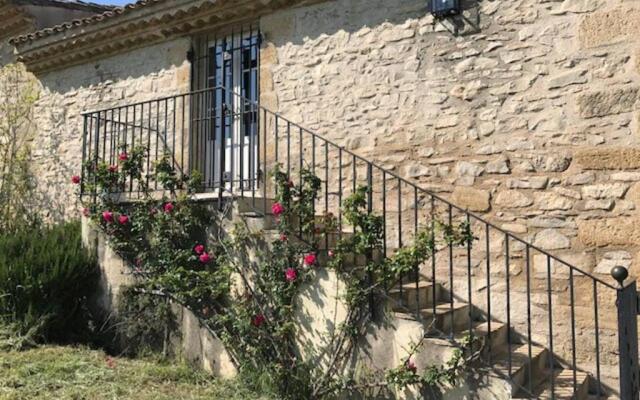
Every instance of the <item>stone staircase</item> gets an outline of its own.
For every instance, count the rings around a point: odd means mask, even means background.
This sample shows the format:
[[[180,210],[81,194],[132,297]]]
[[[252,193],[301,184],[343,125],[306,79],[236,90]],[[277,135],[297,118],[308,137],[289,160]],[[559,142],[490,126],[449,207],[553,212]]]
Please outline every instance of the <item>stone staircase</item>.
[[[424,326],[425,348],[441,346],[444,337],[450,343],[452,339],[459,339],[471,332],[482,348],[481,360],[477,366],[486,370],[487,367],[502,379],[507,381],[507,398],[518,399],[570,399],[581,400],[602,399],[606,396],[594,394],[596,389],[590,386],[590,375],[584,372],[565,368],[556,361],[550,370],[549,351],[546,347],[535,344],[530,345],[519,338],[520,336],[501,321],[487,321],[481,310],[459,299],[452,299],[444,285],[421,275],[417,282],[414,278],[389,290],[389,307],[397,319],[418,322]],[[261,199],[238,199],[234,212],[241,216],[251,231],[262,230],[267,241],[278,237],[274,219],[269,213],[273,200],[268,199],[266,203]],[[320,251],[334,246],[340,235],[335,233],[320,241]],[[321,251],[319,258],[321,264],[326,261]],[[553,376],[553,394],[551,392],[551,380]],[[576,385],[574,389],[574,372]],[[349,235],[347,231],[341,235]]]
[[[409,319],[418,319],[428,326],[427,337],[449,336],[453,333],[454,338],[471,334],[480,341],[482,348],[482,361],[485,365],[490,361],[492,369],[502,376],[509,378],[511,386],[511,398],[515,399],[528,398],[565,400],[563,399],[589,400],[589,374],[576,370],[576,387],[574,392],[573,381],[573,370],[564,368],[556,363],[550,371],[549,352],[547,348],[531,344],[531,358],[529,358],[529,345],[516,339],[517,335],[513,332],[509,343],[509,327],[500,321],[487,321],[482,317],[482,313],[467,303],[456,299],[452,302],[446,290],[440,283],[430,281],[422,276],[417,285],[413,280],[388,292],[393,300],[393,308],[397,315]],[[551,395],[551,374],[553,374],[554,396]],[[419,310],[419,317],[406,310]],[[511,362],[511,373],[509,368]]]

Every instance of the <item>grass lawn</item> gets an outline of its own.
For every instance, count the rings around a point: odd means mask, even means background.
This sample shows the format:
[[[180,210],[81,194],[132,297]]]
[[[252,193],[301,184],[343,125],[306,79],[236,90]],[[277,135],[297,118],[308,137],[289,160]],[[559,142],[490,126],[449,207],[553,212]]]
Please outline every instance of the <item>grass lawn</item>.
[[[66,347],[45,346],[21,352],[0,350],[0,400],[56,399],[90,400],[117,399],[146,400],[207,399],[260,399],[260,395],[248,391],[235,382],[218,380],[185,365],[154,361],[150,359],[136,360],[121,358],[111,358],[102,352],[80,347]]]

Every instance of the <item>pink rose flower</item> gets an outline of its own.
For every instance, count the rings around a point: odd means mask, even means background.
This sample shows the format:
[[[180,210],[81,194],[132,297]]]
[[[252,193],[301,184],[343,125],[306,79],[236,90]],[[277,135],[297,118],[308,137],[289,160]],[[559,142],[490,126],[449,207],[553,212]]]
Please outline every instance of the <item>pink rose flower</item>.
[[[130,220],[128,216],[123,214],[119,216],[118,221],[121,225],[126,225],[128,224]]]
[[[81,180],[80,176],[76,175],[74,175],[73,177],[72,175],[71,181],[72,183],[78,185],[76,184],[80,184]]]
[[[406,362],[406,369],[413,373],[417,373],[417,367],[413,360],[412,359],[408,359]]]
[[[285,242],[289,239],[288,238],[286,234],[281,234],[280,239],[280,241]]]
[[[109,211],[105,211],[102,213],[102,217],[105,223],[112,223],[114,219],[113,217],[113,213]]]
[[[285,210],[283,205],[277,202],[272,205],[272,213],[276,216],[278,216],[282,214]]]
[[[127,153],[125,152],[121,152],[118,157],[120,161],[127,161],[128,159],[129,158]]]
[[[258,327],[258,328],[263,325],[266,320],[265,316],[262,314],[258,314],[253,317],[251,322],[253,326]]]
[[[288,268],[285,272],[285,277],[288,282],[292,282],[296,280],[297,278],[297,273],[296,269],[292,268]]]
[[[87,208],[83,208],[82,213],[83,216],[85,217],[89,217],[90,215],[90,210]]]
[[[313,253],[308,253],[304,258],[304,264],[308,266],[316,265],[314,264],[317,262],[317,258],[315,254]]]
[[[110,165],[108,169],[110,171],[108,172],[114,173],[118,171],[118,166],[116,165]]]
[[[203,254],[205,249],[204,245],[200,244],[199,244],[194,247],[194,252],[199,255],[201,255]]]
[[[328,251],[328,255],[330,258],[334,257],[335,253],[331,250]]]
[[[167,203],[164,205],[164,209],[165,213],[170,213],[174,210],[175,206],[174,207],[173,203]]]
[[[207,264],[211,259],[210,255],[206,252],[203,252],[199,257],[200,262],[204,264]]]

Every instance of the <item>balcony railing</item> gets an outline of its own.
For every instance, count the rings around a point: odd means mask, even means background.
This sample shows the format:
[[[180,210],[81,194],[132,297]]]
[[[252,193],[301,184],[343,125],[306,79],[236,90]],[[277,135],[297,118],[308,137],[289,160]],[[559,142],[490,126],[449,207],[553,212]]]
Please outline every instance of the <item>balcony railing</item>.
[[[434,229],[433,221],[439,220],[449,224],[468,223],[476,240],[463,248],[445,246],[413,275],[387,286],[403,288],[415,284],[417,298],[411,311],[420,316],[420,280],[442,283],[448,292],[447,301],[451,313],[459,300],[469,304],[470,321],[480,317],[489,324],[488,366],[500,357],[506,361],[502,371],[510,376],[515,368],[514,346],[526,346],[525,356],[531,364],[535,346],[542,346],[549,350],[548,367],[551,372],[563,368],[573,371],[571,379],[574,390],[580,385],[577,375],[580,371],[589,373],[592,378],[591,391],[600,399],[612,395],[625,399],[638,399],[639,385],[637,322],[637,295],[635,282],[624,282],[623,276],[617,274],[618,283],[590,274],[507,231],[363,157],[225,88],[218,87],[84,114],[83,160],[101,160],[115,164],[119,151],[141,144],[148,148],[149,158],[145,171],[150,188],[158,185],[148,180],[155,161],[164,155],[169,156],[182,177],[197,169],[204,177],[204,191],[220,196],[245,197],[257,209],[268,213],[267,201],[275,190],[265,176],[277,163],[293,177],[305,167],[322,179],[321,194],[315,206],[317,214],[334,214],[341,232],[349,229],[340,210],[341,202],[361,185],[368,186],[368,212],[380,214],[384,221],[384,255],[411,243],[417,232]],[[508,326],[507,354],[491,350],[491,324],[499,321]],[[124,185],[124,192],[133,196],[140,190],[132,179]],[[557,395],[553,372],[548,379],[551,399]],[[533,393],[532,367],[524,392]],[[430,306],[435,316],[437,302],[434,289]],[[468,333],[473,336],[473,326],[469,322]],[[455,337],[452,323],[451,331],[443,333]]]

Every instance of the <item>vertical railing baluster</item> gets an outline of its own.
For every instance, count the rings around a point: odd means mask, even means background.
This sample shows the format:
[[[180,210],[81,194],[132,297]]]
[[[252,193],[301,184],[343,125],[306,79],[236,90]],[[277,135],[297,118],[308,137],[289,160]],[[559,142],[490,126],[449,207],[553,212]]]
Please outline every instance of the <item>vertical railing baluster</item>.
[[[279,162],[279,123],[278,119],[279,119],[278,115],[276,114],[274,118],[275,140],[274,138],[275,154],[275,162],[277,166]]]
[[[419,265],[414,265],[415,281],[415,286],[416,314],[419,320],[420,310],[420,291],[419,284],[420,278],[419,269]],[[418,239],[418,231],[419,227],[418,218],[418,189],[415,185],[414,188],[414,244]]]
[[[245,151],[245,129],[248,129],[247,122],[247,113],[246,109],[247,105],[247,100],[244,98],[238,98],[239,108],[239,120],[237,124],[239,127],[239,139],[238,162],[239,166],[238,171],[239,190],[240,192],[239,196],[244,199],[244,175],[245,169],[244,163],[245,159],[244,155]],[[241,43],[244,43],[242,36],[241,38]],[[233,96],[235,99],[235,94]]]
[[[263,209],[265,216],[268,212],[268,204],[267,199],[268,195],[267,190],[268,170],[267,159],[267,148],[268,140],[267,142],[268,130],[268,120],[267,122],[268,115],[265,109],[263,115],[263,122],[262,120],[264,139],[262,143],[263,159],[263,168],[262,174],[263,196]]]
[[[382,170],[382,190],[381,192],[382,208],[382,255],[383,259],[386,259],[387,253],[387,219],[386,184],[386,171]],[[385,279],[383,285],[384,290],[386,295],[388,295],[390,282]],[[387,277],[387,269],[386,262],[382,264],[383,271],[383,275]]]
[[[356,192],[357,184],[357,174],[356,157],[354,154],[352,157],[352,193],[354,193]]]
[[[367,214],[371,215],[373,211],[373,167],[371,163],[367,163],[367,177],[366,175],[367,183]],[[369,294],[369,305],[371,314],[375,316],[375,296],[372,290]],[[371,288],[374,282],[372,268],[368,268],[368,284]],[[368,249],[366,257],[368,263],[371,263],[373,255],[370,249],[369,251]]]
[[[124,109],[124,118],[125,122],[124,123],[124,135],[123,133],[124,139],[123,148],[126,152],[129,147],[129,111],[130,107],[126,106]]]
[[[226,92],[227,88],[221,88],[221,92],[220,131],[220,142],[218,146],[220,149],[219,159],[220,157],[219,178],[218,199],[218,204],[219,210],[223,210],[223,194],[225,183],[224,174],[226,167],[226,105],[225,101],[227,96]],[[216,171],[214,167],[212,171]],[[215,150],[215,144],[214,146],[214,152]]]
[[[635,347],[635,354],[627,359],[620,359],[620,399],[638,400],[638,391],[629,387],[632,386],[631,376],[635,376],[637,386],[638,370],[638,323],[637,319],[638,295],[635,291],[635,287],[633,287],[633,303],[630,303],[630,309],[633,310],[635,305],[636,312],[632,314],[628,313],[621,309],[619,304],[618,312],[621,314],[622,319],[629,319],[629,314],[633,315],[631,327],[635,327],[636,333],[633,343],[621,343],[618,350],[624,352],[627,345],[631,345]],[[600,317],[598,314],[598,283],[593,279],[593,316],[595,320],[595,334],[596,368],[597,390],[598,400],[602,395],[602,381],[600,377]],[[621,334],[626,335],[628,331],[626,326]],[[628,374],[622,372],[627,371],[627,367],[633,370]],[[625,390],[629,388],[629,393]],[[619,336],[622,332],[618,331]]]
[[[555,367],[554,357],[553,342],[553,321],[552,298],[551,264],[551,257],[548,255],[546,255],[547,263],[547,293],[548,309],[549,317],[548,315],[549,333],[549,358],[550,380],[551,400],[555,400],[555,375],[554,371]]]
[[[338,170],[339,175],[338,180],[338,221],[339,229],[338,233],[339,235],[339,239],[343,238],[342,237],[343,226],[342,217],[342,200],[343,194],[342,185],[343,175],[342,171],[343,165],[343,154],[342,156],[343,151],[342,147],[338,147]]]
[[[302,173],[303,167],[303,132],[301,127],[299,130],[299,164],[298,169],[299,181],[299,185],[302,189],[303,181]],[[315,240],[315,226],[316,228],[315,214],[313,217],[313,227],[311,235],[312,244]],[[302,214],[298,215],[300,221],[299,226],[299,235],[301,238],[303,233],[302,220]]]
[[[303,162],[304,158],[303,139],[303,131],[301,127],[299,130],[299,167],[298,171],[299,175],[299,183],[301,187],[303,182],[302,178]]]
[[[231,103],[227,109],[230,115],[230,119],[229,130],[231,138],[230,165],[230,173],[228,177],[229,183],[229,190],[232,197],[234,192],[234,185],[236,178],[235,170],[236,164],[236,143],[238,127],[236,121],[238,111],[235,103],[235,98],[233,94],[233,90],[226,91],[226,98]],[[232,40],[232,46],[235,46],[234,40]],[[232,67],[232,74],[236,73],[235,72]],[[232,80],[236,80],[233,77]]]
[[[161,102],[156,100],[156,108],[155,123],[156,125],[154,138],[155,136],[155,155],[154,162],[157,162],[159,155],[159,143],[161,135],[160,136],[161,110]],[[158,185],[157,180],[154,180],[154,187],[157,191]],[[151,167],[153,164],[147,169],[147,173],[150,177],[151,173]],[[151,136],[151,129],[149,133]]]
[[[115,116],[113,117],[115,125],[116,125],[115,131],[116,133],[116,137],[113,154],[113,157],[115,161],[114,164],[117,163],[118,157],[118,151],[120,147],[121,125],[121,109],[119,106],[117,109],[118,112],[117,115],[117,122],[115,122]]]
[[[81,200],[84,194],[85,188],[85,164],[87,156],[87,141],[88,117],[85,113],[82,117],[83,117],[83,124],[82,147],[82,161],[80,167],[80,178],[81,176],[80,192]]]
[[[383,169],[382,174],[382,194],[381,192],[382,200],[382,218],[383,224],[382,229],[383,235],[382,242],[383,248],[383,257],[386,258],[387,256],[387,216],[386,187],[386,173]],[[387,286],[388,282],[385,282],[385,290],[389,289]]]
[[[226,123],[226,118],[224,114],[224,99],[220,91],[220,101],[218,101],[218,89],[214,89],[208,93],[201,93],[202,101],[208,103],[201,112],[202,114],[199,118],[203,120],[203,135],[205,139],[202,142],[202,150],[198,151],[202,153],[202,167],[203,171],[210,170],[204,173],[208,178],[206,186],[212,189],[216,190],[216,168],[222,159],[220,153],[226,151],[226,139],[222,137],[218,138],[218,131],[222,132],[222,125]],[[207,153],[211,147],[211,166],[207,169]],[[225,166],[221,163],[218,168],[224,170]],[[217,189],[222,190],[222,181]],[[216,127],[220,123],[220,130]]]
[[[88,120],[88,131],[87,144],[88,148],[87,149],[87,161],[92,158],[93,154],[95,151],[93,148],[94,140],[93,142],[94,128],[94,114],[96,113],[89,113],[91,114],[87,114]]]
[[[509,235],[505,232],[505,263],[506,285],[506,305],[507,333],[508,361],[508,369],[509,377],[513,376],[512,375],[512,346],[511,327],[510,300],[510,262],[509,239]]]
[[[533,381],[532,348],[532,339],[531,316],[531,295],[530,268],[530,245],[526,243],[525,252],[526,280],[527,302],[527,335],[528,357],[528,369],[527,367],[528,377],[527,387],[529,393],[533,393]]]
[[[397,218],[398,228],[397,226],[398,232],[398,240],[397,242],[398,246],[396,250],[400,250],[403,246],[402,237],[402,181],[398,177],[397,181],[398,185],[397,196],[398,220]],[[403,306],[404,299],[403,288],[403,276],[400,276],[400,306]]]
[[[172,97],[172,112],[171,135],[171,139],[172,143],[171,147],[172,163],[174,169],[178,167],[177,163],[176,152],[176,139],[177,131],[176,126],[177,114],[176,116],[177,110],[177,105],[178,97]],[[167,147],[169,142],[166,142],[166,133],[165,136],[165,140]],[[169,130],[167,129],[165,132]]]
[[[152,102],[148,102],[148,115],[147,138],[147,153],[148,157],[147,157],[146,180],[146,185],[149,189],[150,172],[149,174],[150,169],[151,153],[151,133],[153,128],[151,123],[152,117]],[[141,136],[142,138],[143,131],[142,122],[141,125]],[[143,110],[142,111],[142,115],[144,115]],[[139,190],[140,192],[140,187]]]
[[[325,205],[324,209],[325,219],[325,223],[326,225],[329,212],[329,191],[328,187],[329,175],[329,143],[326,141],[324,141],[324,155],[325,153],[324,162],[325,183],[324,194],[324,201]],[[335,231],[330,233],[325,224],[325,250],[328,252],[329,250],[329,234],[335,235]],[[315,136],[313,136],[314,140],[314,167],[315,165]],[[337,207],[341,207],[340,203]]]
[[[103,130],[102,134],[103,138],[102,159],[103,162],[107,162],[106,157],[107,139],[108,119],[107,115],[108,111],[103,112],[104,116],[104,120],[102,124]]]
[[[255,103],[251,101],[250,114],[251,127],[249,131],[250,134],[249,139],[249,162],[248,171],[249,169],[248,178],[251,186],[252,198],[252,205],[254,210],[256,207],[256,159],[259,159],[259,152],[256,153],[257,149],[257,143],[259,132],[258,128],[259,124],[259,111]]]
[[[492,328],[491,305],[491,281],[490,277],[491,271],[491,260],[490,237],[490,228],[489,224],[485,224],[485,242],[486,264],[486,276],[487,298],[487,348],[488,364],[492,366]]]
[[[311,165],[312,163],[311,171],[314,176],[316,173],[316,135],[310,132],[312,144],[311,143],[312,153],[312,160]]]
[[[472,288],[472,282],[471,277],[472,271],[471,262],[472,240],[467,238],[466,242],[467,252],[467,284],[468,312],[468,327],[470,342],[473,343],[474,334],[473,333],[473,311]],[[469,234],[471,231],[471,225],[470,214],[466,212],[466,221],[467,227]]]
[[[108,164],[110,165],[114,164],[114,149],[115,145],[114,140],[115,142],[114,131],[114,109],[111,109],[105,113],[106,122],[109,126],[108,130],[106,129],[108,133],[109,137],[108,139],[109,143],[108,158]],[[110,110],[111,115],[110,119],[108,116]]]
[[[433,315],[436,316],[437,306],[437,292],[436,269],[436,256],[437,252],[436,243],[436,232],[435,199],[433,195],[430,198],[431,207],[430,205],[430,212],[431,238],[432,252],[431,257],[432,287],[432,307]]]
[[[92,166],[94,169],[97,168],[99,160],[99,154],[100,132],[101,116],[100,118],[101,113],[99,112],[93,115],[97,115],[95,127],[95,146],[94,165]],[[94,186],[93,195],[93,202],[95,205],[97,193],[97,174],[93,173],[93,188]]]
[[[454,336],[453,321],[454,311],[454,286],[453,273],[454,275],[453,266],[454,261],[453,258],[453,244],[449,238],[448,248],[449,254],[449,277],[450,295],[449,302],[451,325],[449,334],[452,339]],[[448,225],[449,229],[453,229],[453,209],[451,204],[448,204]]]
[[[573,268],[569,268],[570,307],[571,329],[572,356],[572,364],[573,386],[573,392],[575,393],[577,390],[577,375],[576,352],[576,338],[575,315],[575,310],[574,287],[574,273]]]
[[[287,175],[290,180],[291,177],[291,133],[290,131],[291,125],[289,121],[287,121],[286,124],[287,128],[286,132],[287,154]]]
[[[132,117],[131,138],[131,149],[135,149],[135,126],[137,118],[137,108],[134,104],[132,112]],[[129,192],[132,193],[133,191],[133,180],[131,174],[129,177]]]

